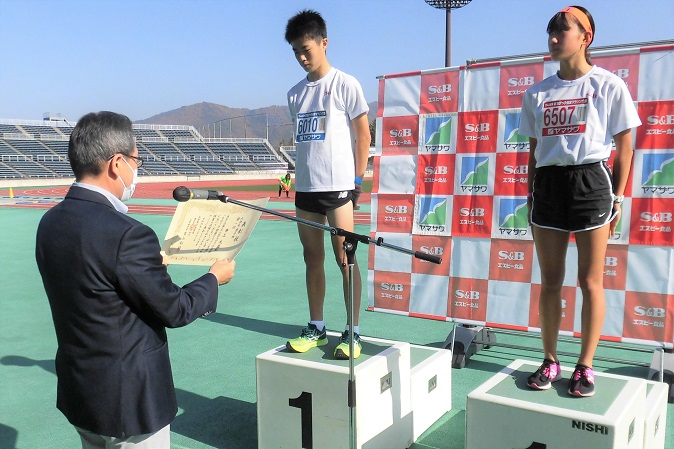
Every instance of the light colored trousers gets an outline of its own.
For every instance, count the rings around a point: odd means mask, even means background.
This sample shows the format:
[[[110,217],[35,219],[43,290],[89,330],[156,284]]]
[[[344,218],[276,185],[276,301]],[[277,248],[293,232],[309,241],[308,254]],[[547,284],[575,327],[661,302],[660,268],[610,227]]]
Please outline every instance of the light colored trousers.
[[[82,449],[170,449],[170,425],[168,425],[156,432],[147,434],[129,437],[125,439],[118,438],[99,435],[83,429],[75,427],[79,434],[82,442]]]

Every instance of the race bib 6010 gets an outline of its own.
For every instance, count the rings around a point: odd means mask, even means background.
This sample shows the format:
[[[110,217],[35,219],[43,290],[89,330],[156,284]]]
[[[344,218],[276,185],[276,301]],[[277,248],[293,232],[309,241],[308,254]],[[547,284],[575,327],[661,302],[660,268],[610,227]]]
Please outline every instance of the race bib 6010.
[[[297,115],[295,135],[296,135],[296,143],[310,141],[321,141],[325,140],[326,111],[315,111],[317,112],[303,113],[298,113]]]

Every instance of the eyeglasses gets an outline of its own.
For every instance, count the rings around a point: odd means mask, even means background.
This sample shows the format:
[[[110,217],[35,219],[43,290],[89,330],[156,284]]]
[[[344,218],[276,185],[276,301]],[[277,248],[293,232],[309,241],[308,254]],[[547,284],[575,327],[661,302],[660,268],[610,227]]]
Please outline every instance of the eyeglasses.
[[[120,154],[126,157],[128,157],[134,159],[135,162],[137,167],[140,168],[143,164],[144,160],[137,156],[128,155],[124,153],[118,152],[109,158],[110,161],[116,154]]]

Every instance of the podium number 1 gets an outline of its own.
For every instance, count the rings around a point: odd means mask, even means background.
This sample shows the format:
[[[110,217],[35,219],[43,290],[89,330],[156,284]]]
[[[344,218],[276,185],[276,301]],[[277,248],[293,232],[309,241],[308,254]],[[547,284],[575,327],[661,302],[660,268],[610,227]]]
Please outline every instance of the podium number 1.
[[[289,406],[299,408],[301,411],[301,437],[302,449],[313,449],[313,445],[312,443],[313,439],[312,432],[313,434],[312,421],[312,394],[307,392],[302,392],[302,394],[293,399],[289,399]]]

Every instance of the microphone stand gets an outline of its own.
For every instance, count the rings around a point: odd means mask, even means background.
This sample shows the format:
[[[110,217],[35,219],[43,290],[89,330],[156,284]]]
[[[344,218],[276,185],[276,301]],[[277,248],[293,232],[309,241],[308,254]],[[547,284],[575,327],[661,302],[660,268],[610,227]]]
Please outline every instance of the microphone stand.
[[[347,322],[349,329],[349,372],[347,396],[347,401],[350,411],[349,416],[350,448],[355,449],[357,445],[356,422],[356,389],[354,369],[354,328],[353,324],[354,318],[354,308],[353,304],[354,296],[353,273],[355,262],[355,254],[358,242],[380,246],[413,256],[416,258],[439,264],[443,261],[439,257],[385,243],[383,238],[372,239],[368,236],[289,215],[276,211],[233,199],[226,195],[218,192],[217,199],[224,203],[230,203],[273,215],[328,232],[333,236],[344,236],[343,249],[347,257],[348,271],[348,315]]]

